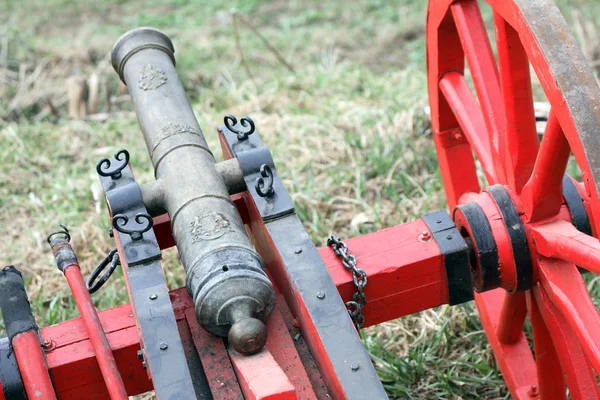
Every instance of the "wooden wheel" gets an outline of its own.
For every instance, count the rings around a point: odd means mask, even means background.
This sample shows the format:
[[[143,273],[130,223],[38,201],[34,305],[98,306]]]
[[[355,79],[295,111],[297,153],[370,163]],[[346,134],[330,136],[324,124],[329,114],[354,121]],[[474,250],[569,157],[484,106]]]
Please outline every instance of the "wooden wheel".
[[[476,0],[430,0],[427,21],[427,55],[430,105],[435,142],[448,203],[457,225],[473,245],[471,266],[476,302],[486,333],[513,398],[566,399],[567,387],[572,399],[600,399],[596,375],[600,373],[600,319],[576,265],[600,274],[600,242],[590,234],[600,231],[600,90],[582,53],[553,0],[486,0],[492,10],[495,34],[489,35]],[[536,132],[530,66],[531,65],[551,106],[551,110],[541,145]],[[572,153],[581,171],[583,185],[564,175]],[[523,325],[528,315],[532,327],[533,353],[523,332]],[[475,157],[487,180],[488,188],[479,187]],[[466,69],[470,73],[475,91],[471,90],[465,78]],[[496,41],[497,59],[492,50],[490,36]]]

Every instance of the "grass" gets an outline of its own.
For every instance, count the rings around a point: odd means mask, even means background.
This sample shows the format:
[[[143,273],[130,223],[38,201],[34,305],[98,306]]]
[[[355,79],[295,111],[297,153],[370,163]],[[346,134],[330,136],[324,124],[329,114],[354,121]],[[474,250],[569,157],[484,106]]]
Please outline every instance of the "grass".
[[[88,274],[114,244],[106,233],[109,222],[94,169],[96,161],[120,148],[127,148],[139,182],[153,179],[149,159],[126,93],[108,64],[107,55],[115,39],[127,29],[150,24],[173,36],[178,66],[198,119],[212,148],[219,148],[215,130],[226,113],[251,116],[272,153],[297,210],[314,242],[321,246],[332,231],[345,238],[412,220],[427,212],[446,207],[425,107],[427,103],[424,26],[426,1],[291,2],[234,1],[225,6],[221,2],[149,1],[143,7],[126,1],[71,1],[65,0],[8,2],[0,0],[0,80],[0,117],[0,196],[1,264],[14,264],[24,272],[35,315],[43,327],[78,315],[63,277],[56,269],[44,236],[61,222],[70,227],[84,274]],[[441,307],[366,329],[365,342],[391,398],[505,398],[509,397],[472,304],[454,307]],[[68,119],[66,109],[66,83],[71,75],[87,76],[95,72],[112,93],[114,115],[101,122]],[[240,43],[250,76],[242,64],[231,25],[231,9],[250,23],[294,66],[292,74],[251,30],[239,24]],[[118,271],[94,298],[97,308],[104,309],[127,301],[122,275]],[[171,288],[183,285],[183,271],[173,250],[164,252],[165,275]],[[574,2],[587,22],[597,22],[600,9],[592,0]],[[589,289],[597,300],[600,292],[597,278],[589,279]],[[569,18],[577,18],[568,1],[559,2]]]

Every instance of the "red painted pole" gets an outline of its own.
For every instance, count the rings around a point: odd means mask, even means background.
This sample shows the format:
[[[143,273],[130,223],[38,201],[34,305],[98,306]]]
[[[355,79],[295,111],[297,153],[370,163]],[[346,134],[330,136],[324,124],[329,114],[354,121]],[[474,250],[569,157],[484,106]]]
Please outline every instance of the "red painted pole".
[[[50,377],[47,366],[40,344],[39,338],[35,331],[31,330],[16,335],[12,340],[12,345],[19,368],[25,390],[29,399],[39,399],[52,400],[57,399]]]
[[[72,264],[63,271],[68,282],[82,319],[87,329],[90,341],[94,351],[111,399],[129,399],[122,379],[120,375],[111,349],[91,298],[84,281],[78,264]]]
[[[68,229],[61,224],[62,229],[49,234],[47,240],[51,247],[59,270],[64,273],[71,290],[82,320],[85,326],[108,392],[111,399],[116,400],[127,400],[128,396],[122,378],[116,365],[115,359],[101,323],[81,273],[77,258],[69,242],[71,238]]]

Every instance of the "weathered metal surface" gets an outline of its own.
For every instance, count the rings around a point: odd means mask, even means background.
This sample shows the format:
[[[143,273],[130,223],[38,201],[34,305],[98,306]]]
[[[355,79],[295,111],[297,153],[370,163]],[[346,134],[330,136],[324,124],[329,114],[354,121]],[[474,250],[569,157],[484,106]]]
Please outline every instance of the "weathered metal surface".
[[[118,171],[120,176],[116,179],[111,176],[99,176],[113,220],[113,233],[119,236],[123,251],[122,258],[129,266],[141,265],[154,260],[159,260],[161,256],[154,233],[147,219],[141,219],[136,216],[147,214],[142,198],[140,189],[133,176],[130,166],[126,165]],[[125,229],[114,217],[116,217],[122,220],[127,220]],[[98,165],[102,164],[105,160],[101,160]],[[137,231],[141,236],[135,235]]]
[[[186,359],[168,294],[167,288],[160,262],[161,253],[153,229],[146,219],[140,219],[136,216],[147,215],[140,189],[134,178],[129,165],[119,167],[118,175],[110,174],[100,174],[100,180],[104,190],[110,212],[113,217],[113,230],[129,292],[130,297],[146,365],[158,398],[165,399],[195,399],[191,376],[187,366]],[[125,229],[117,222],[115,216],[127,221]],[[98,165],[106,165],[110,166],[110,162],[101,161]],[[166,342],[167,349],[162,348]]]
[[[263,220],[267,221],[279,218],[288,214],[294,213],[294,206],[292,201],[284,187],[275,167],[271,153],[262,141],[258,132],[246,137],[244,140],[240,140],[238,132],[242,131],[243,127],[241,122],[234,126],[225,118],[226,125],[218,128],[221,135],[225,138],[228,148],[238,161],[248,190],[252,196]]]
[[[169,38],[157,30],[150,28],[137,28],[123,35],[114,46],[112,56],[113,66],[128,87],[155,171],[156,178],[162,191],[163,207],[171,218],[172,231],[187,277],[187,287],[194,301],[199,322],[208,330],[221,336],[226,336],[233,324],[239,323],[246,327],[244,338],[253,337],[252,341],[244,340],[245,347],[237,346],[237,351],[257,352],[264,346],[264,340],[258,340],[266,330],[264,323],[275,305],[275,291],[265,273],[262,261],[253,249],[224,182],[216,170],[215,161],[194,115],[174,66],[173,46]],[[258,319],[252,324],[243,323],[244,319]],[[243,343],[234,339],[234,345]]]
[[[448,300],[450,305],[454,305],[473,300],[473,291],[471,279],[470,264],[470,255],[468,246],[450,217],[447,212],[443,211],[432,212],[421,217],[427,225],[440,249],[444,258],[444,268],[446,273],[448,290]]]

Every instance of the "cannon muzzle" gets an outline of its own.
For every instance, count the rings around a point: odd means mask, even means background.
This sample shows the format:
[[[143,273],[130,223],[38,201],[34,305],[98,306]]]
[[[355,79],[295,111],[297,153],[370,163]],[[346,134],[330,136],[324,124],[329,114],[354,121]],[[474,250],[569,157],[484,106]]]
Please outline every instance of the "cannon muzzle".
[[[155,171],[156,181],[151,190],[159,191],[154,198],[161,199],[161,206],[170,216],[173,234],[186,274],[187,288],[193,299],[198,320],[208,331],[221,336],[227,336],[234,349],[245,354],[255,353],[263,347],[266,341],[266,328],[264,324],[274,308],[276,296],[273,286],[266,275],[261,258],[253,249],[236,208],[231,200],[225,183],[215,168],[215,161],[187,98],[175,68],[174,48],[170,39],[160,31],[152,28],[137,28],[126,33],[115,43],[112,53],[112,65],[128,88]]]

